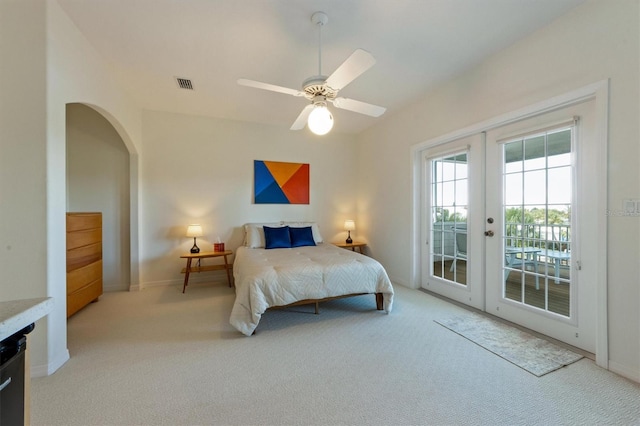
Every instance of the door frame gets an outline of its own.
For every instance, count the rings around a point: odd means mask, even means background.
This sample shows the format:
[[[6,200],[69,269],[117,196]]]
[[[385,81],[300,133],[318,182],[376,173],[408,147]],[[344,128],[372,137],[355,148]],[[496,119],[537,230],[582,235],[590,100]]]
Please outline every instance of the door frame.
[[[599,143],[599,163],[596,171],[598,184],[596,197],[598,206],[604,211],[607,207],[608,145],[609,87],[609,80],[607,79],[528,106],[417,144],[411,147],[412,183],[411,264],[411,274],[410,285],[412,289],[422,287],[421,262],[428,250],[424,241],[422,213],[425,202],[423,198],[422,167],[422,153],[425,149],[433,147],[532,117],[589,100],[594,100],[595,104],[596,133],[595,138]],[[597,277],[596,338],[596,364],[608,370],[608,344],[607,257],[608,253],[607,240],[607,215],[598,215],[596,234],[598,252],[596,270]]]

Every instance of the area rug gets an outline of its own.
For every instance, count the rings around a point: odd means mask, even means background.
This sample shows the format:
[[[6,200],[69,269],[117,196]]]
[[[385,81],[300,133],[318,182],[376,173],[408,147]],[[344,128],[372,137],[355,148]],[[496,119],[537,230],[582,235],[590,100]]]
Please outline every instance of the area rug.
[[[558,346],[546,340],[534,336],[509,325],[472,313],[434,321],[525,370],[539,377],[575,362],[584,357],[583,356]]]

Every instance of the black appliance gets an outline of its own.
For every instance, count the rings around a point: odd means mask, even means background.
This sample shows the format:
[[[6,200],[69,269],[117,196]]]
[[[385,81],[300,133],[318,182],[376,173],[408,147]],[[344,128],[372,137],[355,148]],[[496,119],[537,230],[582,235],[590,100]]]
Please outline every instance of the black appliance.
[[[27,335],[33,330],[35,325],[31,324],[23,329],[0,342],[0,425],[5,426],[24,425],[25,356]]]

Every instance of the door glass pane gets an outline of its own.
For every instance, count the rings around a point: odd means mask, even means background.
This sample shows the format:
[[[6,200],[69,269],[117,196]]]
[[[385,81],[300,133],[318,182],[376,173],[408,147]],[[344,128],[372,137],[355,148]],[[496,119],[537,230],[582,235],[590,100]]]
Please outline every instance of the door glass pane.
[[[447,281],[461,285],[466,285],[467,248],[466,237],[468,198],[468,177],[467,153],[461,153],[455,155],[443,157],[431,160],[431,194],[430,198],[431,208],[431,236],[430,253],[431,275]]]
[[[535,136],[523,140],[524,148],[524,170],[537,170],[545,168],[546,153],[545,146],[545,136]]]
[[[545,169],[541,170],[529,171],[523,173],[524,187],[524,204],[528,205],[535,204],[544,204],[546,200],[546,184]]]
[[[548,171],[549,186],[548,195],[548,204],[571,204],[571,167],[567,166],[563,167],[551,168]],[[564,185],[553,185],[557,182],[562,182]]]
[[[523,197],[523,182],[521,173],[512,173],[508,174],[505,174],[504,178],[505,190],[505,204],[518,206],[522,203]]]
[[[504,192],[503,197],[504,231],[503,235],[504,259],[503,267],[504,275],[503,297],[532,307],[570,317],[571,271],[571,214],[572,192],[571,130],[566,128],[509,142],[503,145],[504,154],[503,177]]]
[[[523,140],[509,142],[509,149],[505,151],[505,162],[504,167],[505,173],[519,172],[523,170],[523,162],[524,158],[523,147]]]

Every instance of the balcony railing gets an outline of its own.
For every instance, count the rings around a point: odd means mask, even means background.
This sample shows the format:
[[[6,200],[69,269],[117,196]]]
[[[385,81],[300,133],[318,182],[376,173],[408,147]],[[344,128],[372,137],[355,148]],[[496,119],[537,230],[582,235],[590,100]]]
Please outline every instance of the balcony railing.
[[[505,246],[512,247],[532,247],[540,249],[539,260],[541,261],[556,262],[551,259],[546,259],[545,251],[552,251],[557,252],[570,253],[571,247],[571,224],[553,224],[549,225],[537,224],[505,223]],[[458,222],[437,222],[432,224],[434,233],[431,242],[435,260],[441,257],[438,255],[444,255],[445,258],[454,256],[455,248],[454,244],[455,226],[465,225]],[[567,265],[569,260],[563,259],[561,265]]]
[[[536,224],[506,223],[505,230],[506,245],[512,247],[533,247],[541,249],[555,250],[565,252],[571,250],[571,225],[567,224],[558,224],[546,225]]]

